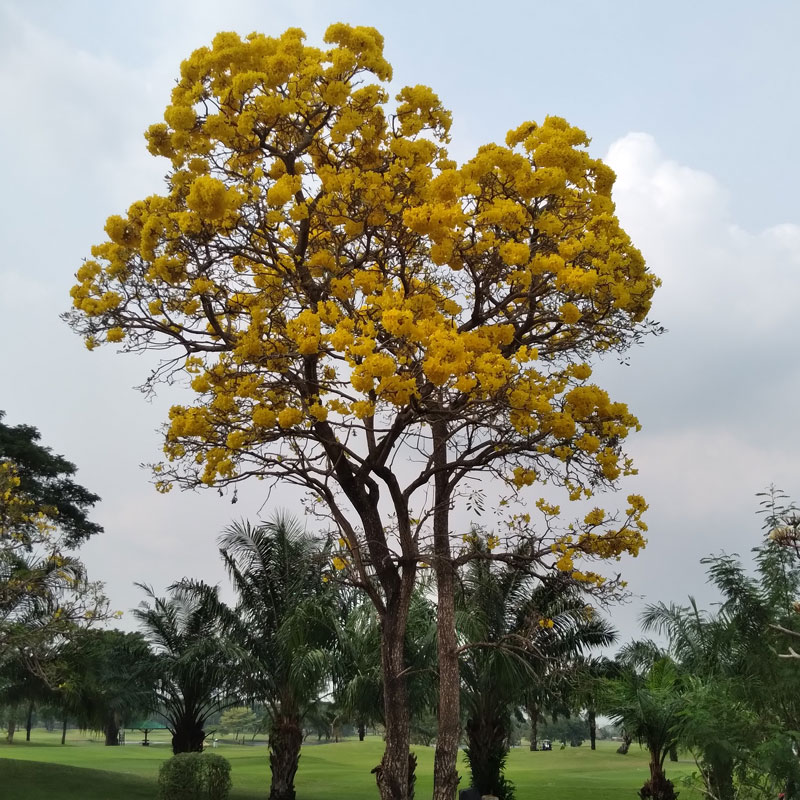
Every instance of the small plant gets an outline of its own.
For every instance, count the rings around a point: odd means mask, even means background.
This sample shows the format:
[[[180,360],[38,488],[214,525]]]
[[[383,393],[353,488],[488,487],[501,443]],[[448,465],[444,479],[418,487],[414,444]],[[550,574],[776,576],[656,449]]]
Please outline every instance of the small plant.
[[[158,785],[159,789],[158,796],[159,800],[227,800],[231,786],[230,764],[224,757],[215,754],[194,752],[178,754],[163,763],[159,771]]]

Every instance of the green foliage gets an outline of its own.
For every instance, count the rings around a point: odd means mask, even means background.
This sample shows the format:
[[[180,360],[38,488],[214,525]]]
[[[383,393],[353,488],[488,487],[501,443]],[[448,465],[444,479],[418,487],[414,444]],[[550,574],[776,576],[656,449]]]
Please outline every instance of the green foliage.
[[[220,727],[223,732],[232,732],[237,736],[244,731],[253,730],[258,723],[258,717],[249,707],[234,707],[223,712],[220,719]]]
[[[88,513],[101,498],[75,482],[73,478],[78,468],[60,455],[54,454],[51,449],[40,444],[40,432],[34,427],[26,425],[9,426],[3,423],[4,412],[0,410],[0,462],[11,461],[20,479],[20,492],[28,501],[32,502],[35,512],[43,514],[62,533],[65,546],[74,547],[94,535],[103,531],[102,527],[88,519]],[[23,532],[27,537],[35,538],[35,525],[30,522]]]
[[[158,800],[226,800],[232,786],[230,775],[231,768],[229,762],[220,755],[207,753],[182,753],[172,757],[160,766],[158,782]]]
[[[157,693],[159,704],[173,734],[173,750],[175,754],[202,750],[205,735],[204,726],[207,720],[236,701],[234,681],[236,664],[244,655],[221,632],[217,610],[219,602],[216,589],[198,583],[197,591],[188,592],[182,587],[173,587],[169,597],[157,597],[149,587],[140,585],[147,593],[149,602],[145,601],[133,613],[143,627],[145,637],[154,648],[159,679]]]

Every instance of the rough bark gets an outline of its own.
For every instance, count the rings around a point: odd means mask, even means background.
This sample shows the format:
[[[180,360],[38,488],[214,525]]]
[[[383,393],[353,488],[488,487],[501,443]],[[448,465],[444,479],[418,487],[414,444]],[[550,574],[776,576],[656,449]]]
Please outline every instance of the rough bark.
[[[381,653],[384,693],[385,750],[380,764],[373,769],[381,800],[410,800],[413,795],[409,793],[412,776],[409,771],[410,723],[408,704],[407,679],[405,673],[405,634],[407,618],[407,602],[402,604],[388,602],[381,621]]]
[[[471,784],[483,795],[493,796],[503,800],[510,800],[513,796],[512,788],[503,775],[506,757],[509,751],[508,743],[509,721],[507,715],[500,714],[495,707],[482,709],[481,715],[475,715],[467,721],[466,728],[468,747],[466,753],[471,775]]]
[[[460,736],[460,678],[457,640],[455,626],[455,571],[451,556],[449,521],[450,494],[447,471],[443,468],[447,465],[447,426],[445,420],[434,420],[431,424],[433,443],[433,463],[439,470],[434,477],[434,500],[433,525],[435,564],[437,587],[437,630],[439,685],[437,740],[434,761],[434,781],[433,800],[454,800],[460,779],[456,768]]]
[[[676,800],[677,794],[671,781],[666,778],[660,760],[657,755],[651,753],[651,759],[649,764],[650,772],[650,779],[647,781],[639,792],[639,797],[643,800]]]
[[[271,783],[269,800],[296,800],[294,781],[298,767],[302,742],[302,732],[299,719],[297,714],[292,713],[277,716],[271,727],[269,741],[270,755]]]
[[[626,755],[628,753],[630,746],[632,742],[632,739],[623,729],[622,734],[622,743],[617,750],[618,754]]]
[[[13,744],[14,737],[16,729],[16,720],[13,715],[14,711],[12,709],[12,715],[9,719],[7,729],[7,736],[6,736],[8,744]]]
[[[590,750],[596,750],[596,735],[597,731],[596,720],[596,711],[591,707],[588,712],[588,719],[590,738]]]
[[[538,748],[538,731],[539,711],[537,707],[529,706],[527,709],[530,719],[530,740],[529,749],[535,752]]]

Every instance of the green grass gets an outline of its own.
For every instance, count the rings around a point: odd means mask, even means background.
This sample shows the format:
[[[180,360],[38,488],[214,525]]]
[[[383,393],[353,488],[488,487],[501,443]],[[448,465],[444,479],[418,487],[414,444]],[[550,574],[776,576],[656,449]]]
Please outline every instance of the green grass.
[[[4,797],[21,797],[31,800],[153,800],[159,764],[172,754],[164,743],[145,748],[137,744],[140,737],[129,734],[126,747],[106,748],[101,743],[72,734],[64,747],[59,746],[60,735],[34,730],[33,741],[0,746],[0,786]],[[648,773],[646,756],[635,745],[625,758],[615,753],[616,743],[600,742],[594,753],[585,745],[579,748],[530,753],[526,748],[515,748],[509,756],[508,774],[517,785],[517,800],[620,800],[634,800]],[[297,779],[297,800],[374,800],[377,795],[370,770],[380,760],[382,741],[370,737],[364,742],[350,741],[304,747]],[[268,793],[267,749],[261,746],[221,745],[214,751],[231,760],[234,787],[231,800],[264,800]],[[433,748],[416,747],[419,760],[417,798],[431,797]],[[667,774],[679,784],[681,776],[693,771],[694,763],[685,761],[667,765]],[[681,788],[681,800],[696,798],[688,789]],[[462,769],[462,786],[467,785],[466,770]],[[155,741],[164,741],[164,736],[156,734]]]

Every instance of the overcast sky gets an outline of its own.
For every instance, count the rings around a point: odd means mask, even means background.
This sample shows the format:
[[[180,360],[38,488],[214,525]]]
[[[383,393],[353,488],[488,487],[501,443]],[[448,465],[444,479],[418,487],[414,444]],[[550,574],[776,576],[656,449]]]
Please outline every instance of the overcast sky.
[[[81,550],[94,578],[106,580],[115,608],[129,609],[141,599],[133,581],[152,583],[158,591],[182,575],[222,580],[214,539],[233,518],[269,513],[278,503],[249,486],[236,506],[212,492],[157,495],[139,464],[159,457],[158,427],[180,391],[149,402],[131,388],[147,375],[148,357],[121,356],[106,348],[90,353],[57,317],[69,307],[74,272],[102,234],[105,218],[160,188],[167,163],[146,153],[142,132],[161,117],[181,60],[220,30],[274,34],[299,25],[316,45],[331,21],[374,25],[384,34],[397,85],[431,84],[454,114],[451,153],[462,159],[486,141],[499,141],[521,121],[559,114],[591,135],[593,154],[605,157],[618,174],[615,195],[620,219],[663,282],[652,312],[670,331],[633,352],[629,366],[603,365],[598,373],[615,398],[627,401],[644,425],[629,445],[641,473],[622,488],[644,494],[650,503],[648,548],[622,567],[634,594],[650,600],[683,601],[689,592],[710,603],[699,558],[721,551],[747,553],[760,537],[756,493],[772,481],[799,499],[798,450],[800,248],[800,161],[797,156],[800,4],[793,2],[569,2],[317,2],[225,1],[108,3],[97,0],[0,0],[0,151],[3,161],[0,268],[0,407],[7,411],[6,423],[31,423],[41,430],[44,442],[79,465],[79,481],[104,498],[94,516],[107,530]],[[624,635],[636,632],[636,602],[612,613]]]

